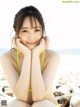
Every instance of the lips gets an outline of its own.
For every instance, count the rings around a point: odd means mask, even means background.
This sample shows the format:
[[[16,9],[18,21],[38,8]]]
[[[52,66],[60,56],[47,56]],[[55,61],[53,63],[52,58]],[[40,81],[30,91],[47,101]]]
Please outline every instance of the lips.
[[[37,42],[26,42],[29,44],[35,44]]]
[[[25,43],[32,45],[41,43],[40,42],[40,40],[38,40],[34,42],[33,41],[27,42]]]

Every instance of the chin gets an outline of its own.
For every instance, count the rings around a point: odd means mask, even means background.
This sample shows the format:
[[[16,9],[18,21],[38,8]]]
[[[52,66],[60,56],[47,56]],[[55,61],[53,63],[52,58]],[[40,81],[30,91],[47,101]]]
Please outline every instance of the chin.
[[[32,50],[32,49],[36,47],[37,46],[27,46],[28,48]]]
[[[34,48],[35,47],[30,47],[28,48],[32,50]]]
[[[30,49],[32,50],[34,48],[39,44],[37,43],[36,43],[32,45],[30,44],[25,44],[25,46],[26,46]]]

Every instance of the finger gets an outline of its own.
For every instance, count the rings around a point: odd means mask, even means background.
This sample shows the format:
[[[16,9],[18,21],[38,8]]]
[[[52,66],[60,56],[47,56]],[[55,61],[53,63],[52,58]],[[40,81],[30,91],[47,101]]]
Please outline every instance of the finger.
[[[16,44],[19,49],[19,45],[21,47],[20,39],[18,37],[16,40]]]
[[[17,48],[22,48],[26,46],[22,43],[20,38],[17,38],[16,41]]]
[[[43,39],[42,41],[42,45],[44,45],[45,49],[45,51],[48,47],[48,40],[46,39],[47,40]]]
[[[16,44],[19,45],[21,44],[21,39],[19,38],[16,39]]]
[[[46,51],[46,43],[44,39],[42,39],[41,44],[40,44],[44,51],[45,49]]]
[[[45,39],[43,39],[42,38],[41,43],[45,43]]]
[[[20,42],[22,40],[19,38],[17,38],[16,41]]]

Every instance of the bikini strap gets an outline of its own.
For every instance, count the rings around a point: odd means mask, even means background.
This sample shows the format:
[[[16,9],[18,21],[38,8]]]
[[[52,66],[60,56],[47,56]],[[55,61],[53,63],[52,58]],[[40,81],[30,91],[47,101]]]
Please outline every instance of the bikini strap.
[[[20,53],[19,50],[17,50],[16,55],[16,59],[17,67],[17,71],[19,74],[20,75],[19,67],[20,63],[19,58]]]
[[[44,70],[44,66],[45,56],[45,51],[43,51],[41,62],[42,66],[42,74]]]

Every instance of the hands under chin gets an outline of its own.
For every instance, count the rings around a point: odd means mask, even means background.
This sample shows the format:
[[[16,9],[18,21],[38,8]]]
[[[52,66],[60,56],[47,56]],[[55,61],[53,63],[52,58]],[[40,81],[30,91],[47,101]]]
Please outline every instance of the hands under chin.
[[[15,48],[21,52],[21,54],[22,52],[24,56],[32,53],[31,52],[31,51],[28,47],[21,43],[21,39],[17,38],[13,38],[12,42]]]
[[[38,42],[35,46],[31,47],[22,43],[21,44],[21,39],[19,38],[13,38],[12,42],[15,47],[16,48],[22,53],[24,54],[22,55],[26,55],[31,54],[31,51],[36,54],[39,55],[44,51],[47,49],[47,43],[45,39],[43,38],[39,41],[41,42]]]
[[[33,53],[37,54],[38,55],[39,55],[44,51],[47,49],[47,45],[45,39],[41,39],[41,40],[40,44],[39,44],[33,48]]]

